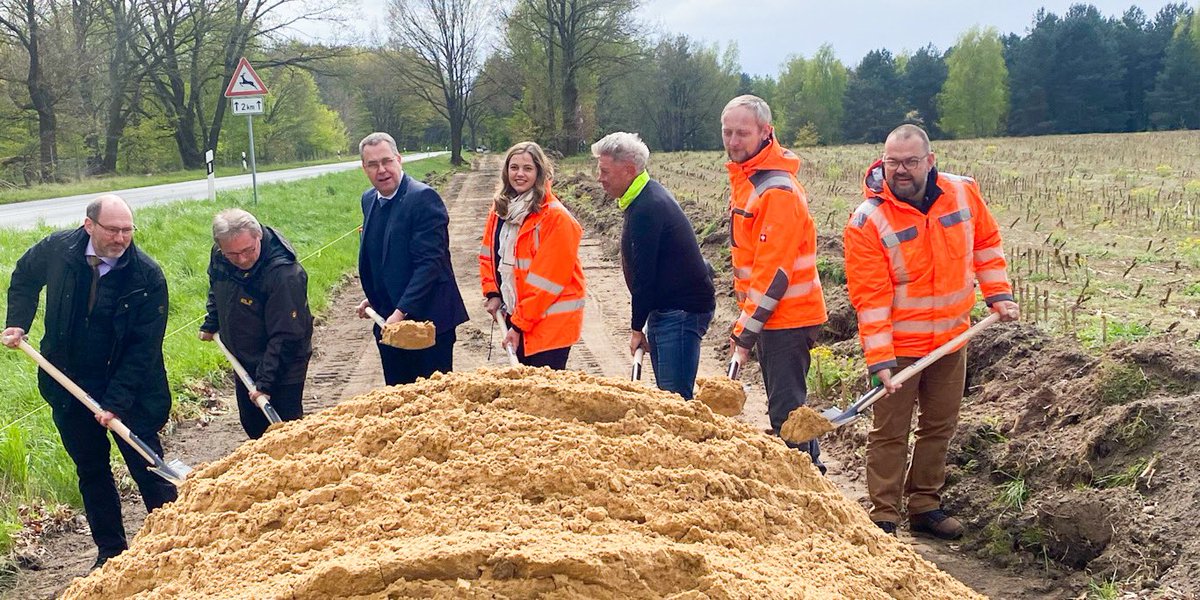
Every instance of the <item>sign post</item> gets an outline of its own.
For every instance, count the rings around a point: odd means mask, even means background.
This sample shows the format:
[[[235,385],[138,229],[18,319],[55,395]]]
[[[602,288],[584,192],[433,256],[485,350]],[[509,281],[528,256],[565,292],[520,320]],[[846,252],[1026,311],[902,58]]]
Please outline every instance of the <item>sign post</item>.
[[[249,155],[254,201],[255,206],[258,199],[253,124],[253,115],[263,113],[265,105],[264,96],[269,92],[246,58],[242,57],[234,71],[224,95],[231,100],[231,106],[233,114],[246,114],[248,123],[249,147]]]
[[[208,196],[210,201],[215,201],[215,179],[214,156],[214,151],[210,149],[206,151],[206,160],[207,178]]]

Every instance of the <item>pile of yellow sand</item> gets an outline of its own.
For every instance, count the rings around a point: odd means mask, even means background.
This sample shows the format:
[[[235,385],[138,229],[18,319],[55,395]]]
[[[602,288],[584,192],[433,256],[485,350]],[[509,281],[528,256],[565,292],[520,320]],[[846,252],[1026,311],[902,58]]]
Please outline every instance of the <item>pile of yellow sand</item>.
[[[128,551],[66,590],[65,598],[367,598],[424,597],[501,598],[976,598],[980,597],[875,527],[864,512],[818,475],[805,455],[697,403],[635,383],[566,372],[517,368],[434,377],[408,386],[380,389],[299,421],[286,423],[189,476],[178,501],[152,514]]]
[[[384,344],[398,348],[416,350],[432,347],[435,343],[435,327],[433,323],[428,321],[414,321],[405,320],[388,324],[381,330],[381,340]]]

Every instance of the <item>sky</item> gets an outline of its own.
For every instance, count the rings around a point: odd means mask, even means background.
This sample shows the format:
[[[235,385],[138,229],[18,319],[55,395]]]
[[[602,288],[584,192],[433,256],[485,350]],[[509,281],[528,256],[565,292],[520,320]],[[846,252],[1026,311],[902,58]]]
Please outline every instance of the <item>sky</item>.
[[[975,25],[994,26],[1003,34],[1014,33],[1023,34],[1031,27],[1035,13],[1040,7],[1061,15],[1078,0],[1012,0],[990,1],[903,0],[644,0],[640,15],[660,33],[680,34],[725,48],[730,42],[737,44],[743,71],[755,75],[778,75],[781,65],[792,55],[812,56],[822,44],[829,43],[842,63],[854,67],[868,51],[884,47],[895,54],[914,51],[931,42],[944,52],[962,32]],[[363,36],[386,36],[387,0],[352,0],[352,17],[343,31],[352,30]],[[1120,17],[1134,3],[1130,0],[1092,0],[1103,15]],[[1151,19],[1168,1],[1156,0],[1138,4]],[[324,28],[301,26],[299,30],[303,37],[322,39]]]

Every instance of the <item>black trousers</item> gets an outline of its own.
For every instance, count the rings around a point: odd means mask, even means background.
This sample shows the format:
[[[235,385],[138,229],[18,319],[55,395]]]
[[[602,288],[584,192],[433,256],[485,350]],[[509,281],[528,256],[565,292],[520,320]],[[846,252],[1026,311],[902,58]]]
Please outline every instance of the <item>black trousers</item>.
[[[790,329],[764,330],[759,338],[756,349],[768,400],[768,416],[772,429],[778,434],[791,412],[807,402],[807,384],[806,379],[811,363],[810,351],[814,344],[820,325]],[[806,453],[823,474],[826,470],[820,459],[819,441],[815,440],[799,443],[786,442],[788,446]]]
[[[52,415],[65,449],[75,464],[86,517],[100,557],[115,557],[127,548],[127,541],[123,524],[121,503],[110,465],[109,431],[98,423],[92,413],[80,403],[74,401],[65,408],[54,408]],[[113,438],[126,462],[148,512],[176,499],[177,491],[174,485],[147,470],[148,464],[136,450],[114,433]],[[157,431],[133,430],[135,434],[161,456],[162,448]]]
[[[236,385],[235,392],[240,421],[244,430],[251,439],[257,439],[261,437],[270,424],[262,410],[250,400],[248,390],[242,383],[240,378],[236,378]],[[298,420],[304,416],[302,403],[304,386],[302,382],[297,384],[277,385],[270,396],[269,401],[271,405],[284,421]]]
[[[420,350],[405,350],[382,344],[380,340],[380,328],[375,325],[374,330],[377,346],[379,350],[386,385],[399,385],[415,382],[418,378],[431,376],[434,372],[450,373],[453,368],[453,347],[456,340],[455,330],[436,335],[434,346]]]
[[[548,367],[555,370],[565,370],[571,348],[571,346],[555,349],[547,350],[531,355],[524,354],[524,337],[522,336],[520,345],[518,345],[517,354],[518,359],[522,365],[534,367]]]

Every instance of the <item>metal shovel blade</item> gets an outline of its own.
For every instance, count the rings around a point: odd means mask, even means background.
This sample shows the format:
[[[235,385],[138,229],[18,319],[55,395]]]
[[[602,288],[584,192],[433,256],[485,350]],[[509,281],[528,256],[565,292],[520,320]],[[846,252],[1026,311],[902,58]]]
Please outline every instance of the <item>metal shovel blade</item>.
[[[264,401],[260,407],[263,412],[271,425],[284,422],[281,417],[269,402]]]
[[[183,484],[186,477],[193,469],[178,459],[173,459],[164,463],[161,459],[153,466],[148,466],[148,470],[158,475],[167,481],[178,487]]]

